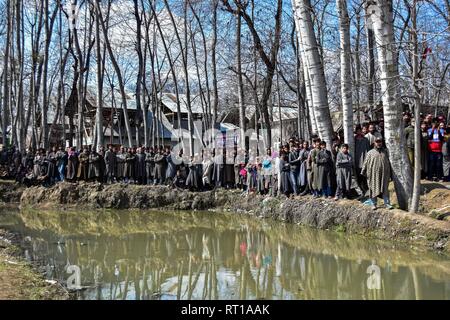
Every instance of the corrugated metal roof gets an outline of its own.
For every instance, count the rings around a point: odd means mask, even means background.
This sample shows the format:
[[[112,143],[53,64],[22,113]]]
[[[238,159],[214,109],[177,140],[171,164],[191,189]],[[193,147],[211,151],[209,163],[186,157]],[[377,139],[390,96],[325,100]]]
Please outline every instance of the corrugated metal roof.
[[[177,102],[176,95],[171,93],[162,93],[162,103],[169,109],[176,114],[177,111]],[[191,109],[193,114],[204,114],[201,102],[201,97],[197,96],[193,97],[191,95]],[[188,113],[187,102],[187,98],[185,94],[179,94],[180,102],[180,111],[183,113]]]
[[[233,124],[229,123],[220,123],[220,130],[227,131],[231,130],[235,130],[239,129],[239,127]]]
[[[287,120],[296,119],[298,116],[298,109],[295,107],[285,106],[281,106],[281,118],[283,121]],[[278,106],[273,106],[272,108],[273,120],[275,122],[279,122],[280,120],[280,111]],[[246,117],[250,120],[253,116],[255,112],[255,107],[254,105],[250,105],[246,107]]]

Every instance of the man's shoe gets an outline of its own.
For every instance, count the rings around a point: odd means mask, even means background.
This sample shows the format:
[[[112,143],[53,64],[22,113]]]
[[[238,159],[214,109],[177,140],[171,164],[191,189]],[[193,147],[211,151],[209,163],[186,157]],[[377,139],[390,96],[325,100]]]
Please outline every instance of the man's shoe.
[[[385,207],[386,209],[391,210],[395,208],[391,205],[389,204],[386,204]]]
[[[376,205],[372,205],[372,209],[373,211],[377,210],[377,206]]]

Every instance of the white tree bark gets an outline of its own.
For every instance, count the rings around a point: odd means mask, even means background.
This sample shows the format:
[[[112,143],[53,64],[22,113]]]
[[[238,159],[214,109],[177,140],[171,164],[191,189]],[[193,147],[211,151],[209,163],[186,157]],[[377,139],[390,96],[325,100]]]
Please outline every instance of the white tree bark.
[[[411,168],[407,153],[405,140],[400,97],[399,76],[398,69],[396,63],[396,47],[394,41],[392,5],[392,0],[379,0],[376,2],[371,3],[368,9],[369,16],[374,32],[380,71],[380,80],[383,106],[385,130],[385,140],[389,153],[395,187],[400,207],[404,209],[408,207],[412,193],[413,182]]]
[[[311,87],[311,95],[313,102],[313,108],[317,126],[317,130],[319,137],[327,143],[328,148],[331,148],[333,134],[333,130],[328,102],[328,96],[323,65],[319,52],[319,48],[316,37],[314,32],[314,28],[311,16],[311,5],[310,0],[292,0],[294,9],[297,13],[296,17],[298,29],[297,31],[300,35],[303,44],[304,54],[306,59]]]
[[[41,132],[41,146],[46,149],[48,149],[48,123],[47,119],[48,105],[49,100],[48,95],[48,87],[47,81],[48,73],[49,51],[49,45],[51,41],[51,35],[49,23],[49,5],[48,0],[44,0],[44,17],[45,15],[44,25],[46,38],[45,42],[44,57],[44,66],[42,82],[43,93],[42,94]]]
[[[306,92],[306,101],[309,112],[309,118],[311,125],[312,133],[317,133],[318,132],[316,120],[314,112],[313,103],[314,103],[312,97],[311,83],[308,70],[307,59],[305,55],[305,51],[303,42],[299,32],[300,28],[299,21],[300,18],[298,17],[296,8],[294,5],[294,14],[295,18],[294,20],[297,32],[296,32],[298,40],[300,46],[299,50],[304,77]]]
[[[419,58],[417,20],[417,0],[413,0],[410,6],[410,10],[412,25],[412,29],[410,32],[410,36],[413,48],[412,60],[413,68],[413,72],[412,77],[413,81],[412,88],[413,88],[414,102],[414,169],[413,191],[410,208],[410,212],[415,213],[419,212],[419,207],[421,187],[421,157],[423,156],[421,153],[421,133],[420,122],[421,102],[419,82],[420,81],[419,68]]]
[[[242,70],[241,51],[241,17],[239,13],[236,17],[236,65],[238,84],[238,91],[239,113],[240,135],[240,147],[245,151],[245,134],[246,130],[245,113],[244,91],[243,82]]]
[[[3,86],[4,86],[3,90],[2,113],[1,111],[2,119],[2,135],[3,145],[7,145],[7,123],[8,125],[7,116],[7,109],[9,101],[8,77],[9,71],[9,57],[11,40],[12,26],[12,12],[11,5],[10,1],[7,1],[6,6],[6,18],[7,22],[5,48],[3,62],[4,62],[3,69]]]
[[[97,144],[96,147],[98,151],[102,145],[103,146],[104,141],[103,130],[103,87],[102,66],[102,62],[100,38],[100,16],[98,12],[99,7],[97,5],[95,8],[95,17],[96,21],[95,28],[96,35],[95,36],[97,68],[96,72],[97,84],[97,105],[96,118],[95,122],[96,124],[96,140]],[[111,129],[111,135],[114,133]]]
[[[302,61],[302,65],[304,73],[305,84],[306,90],[306,97],[312,131],[315,134],[319,133],[318,132],[318,128],[315,115],[314,105],[314,101],[312,95],[311,81],[310,80],[309,69],[306,57],[305,57],[303,48],[303,44],[300,42],[301,50]]]
[[[343,115],[344,140],[349,146],[350,151],[353,155],[354,144],[353,125],[352,87],[351,66],[351,56],[350,33],[350,19],[349,19],[346,0],[336,0],[339,19],[340,48],[341,84],[342,111]]]

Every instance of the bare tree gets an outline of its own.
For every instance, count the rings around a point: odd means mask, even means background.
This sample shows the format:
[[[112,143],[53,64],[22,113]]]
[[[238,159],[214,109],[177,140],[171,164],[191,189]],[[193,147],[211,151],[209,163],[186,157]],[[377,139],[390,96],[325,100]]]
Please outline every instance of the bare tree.
[[[272,123],[269,112],[269,108],[268,106],[272,91],[273,80],[276,69],[276,62],[280,46],[280,42],[282,25],[282,14],[283,0],[277,0],[277,6],[275,18],[275,27],[270,49],[268,53],[266,52],[262,43],[260,35],[256,29],[254,21],[246,11],[249,2],[238,0],[233,0],[235,7],[234,9],[228,0],[221,0],[226,10],[236,15],[240,15],[246,23],[254,40],[255,45],[261,59],[264,63],[266,67],[266,73],[264,80],[263,91],[259,106],[263,117],[265,128],[267,132],[267,145],[272,147],[272,138],[271,133]]]
[[[242,63],[241,40],[241,16],[239,12],[240,10],[238,6],[238,13],[236,16],[236,65],[238,84],[238,92],[239,114],[240,136],[240,146],[244,151],[246,147],[245,138],[246,126],[244,92],[243,80],[242,71]]]
[[[310,82],[311,80],[311,95],[313,102],[313,108],[318,132],[321,139],[327,142],[328,147],[331,148],[333,131],[328,101],[328,95],[323,65],[318,46],[311,17],[311,4],[309,0],[294,0],[293,5],[297,11],[299,21],[298,25],[300,29],[298,31],[301,37],[305,52],[305,57],[307,62],[309,77]]]
[[[181,37],[171,9],[167,0],[163,0],[172,23],[179,46],[182,53],[182,57],[183,67],[185,79],[186,101],[186,105],[188,113],[188,120],[189,142],[189,147],[190,155],[193,156],[194,154],[194,142],[193,133],[194,128],[191,101],[190,86],[189,82],[188,59],[188,41],[187,18],[187,1],[185,2],[183,7],[184,21],[184,41],[181,40]]]
[[[344,139],[349,146],[350,151],[353,152],[354,148],[353,121],[352,85],[351,70],[351,55],[350,32],[350,19],[349,19],[346,0],[336,0],[336,4],[338,12],[339,20],[340,45],[341,75],[341,87],[342,107],[343,117]]]
[[[411,25],[410,32],[411,44],[413,48],[412,53],[412,78],[413,84],[412,84],[414,100],[414,174],[413,191],[411,199],[410,212],[417,213],[419,209],[419,204],[421,189],[421,148],[422,150],[421,141],[422,137],[421,134],[420,117],[421,107],[419,81],[420,81],[419,66],[418,32],[417,23],[417,0],[412,0],[410,5],[409,0],[405,0],[407,6],[410,12],[412,27]]]
[[[103,68],[102,59],[102,54],[100,36],[100,21],[99,6],[95,6],[95,31],[96,53],[96,58],[97,66],[96,70],[97,86],[97,108],[96,113],[95,126],[96,130],[97,150],[104,144],[103,125],[103,75],[102,66]],[[113,131],[111,128],[111,135],[113,135]],[[93,1],[99,1],[95,0]]]
[[[381,74],[380,81],[381,85],[385,128],[385,140],[389,153],[390,162],[392,166],[393,177],[398,200],[401,208],[408,208],[412,193],[413,182],[411,168],[407,153],[402,118],[402,114],[399,90],[399,78],[398,67],[396,64],[396,48],[394,37],[391,1],[387,0],[380,0],[369,5],[370,18],[373,28],[377,46],[377,53]]]
[[[6,145],[7,143],[7,126],[8,122],[7,113],[7,109],[9,105],[9,97],[8,74],[9,58],[11,41],[12,27],[12,13],[11,2],[7,0],[6,9],[6,14],[7,24],[6,37],[4,58],[3,65],[3,96],[2,111],[1,115],[2,119],[2,134],[3,144]]]
[[[96,8],[103,34],[104,41],[108,51],[111,62],[113,65],[118,81],[121,94],[122,102],[123,113],[125,125],[127,136],[128,146],[131,147],[132,145],[132,135],[131,130],[128,113],[127,102],[127,97],[124,83],[121,71],[114,54],[112,49],[104,22],[102,16],[100,5],[98,1],[96,1]],[[109,6],[111,1],[109,0]]]
[[[217,116],[219,104],[218,86],[217,73],[217,60],[216,56],[217,40],[217,31],[218,25],[217,27],[218,22],[217,21],[219,0],[212,0],[212,22],[213,36],[211,48],[212,69],[213,85],[213,102],[211,110],[212,115],[211,124],[213,130],[217,121]]]
[[[142,100],[142,92],[141,94],[142,86],[142,81],[144,73],[144,60],[142,46],[142,23],[141,14],[139,8],[138,0],[133,0],[134,8],[134,14],[136,22],[136,51],[138,58],[138,69],[136,81],[136,88],[135,92],[136,104],[136,110],[137,108],[135,123],[136,121],[136,143],[138,146],[141,144],[140,131],[140,125],[143,118],[147,116],[143,109]]]

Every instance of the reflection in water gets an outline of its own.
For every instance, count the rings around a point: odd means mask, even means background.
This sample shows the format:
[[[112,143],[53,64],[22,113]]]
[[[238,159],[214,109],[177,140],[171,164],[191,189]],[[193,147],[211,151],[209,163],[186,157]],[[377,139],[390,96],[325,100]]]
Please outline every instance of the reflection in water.
[[[392,244],[272,222],[255,220],[234,215],[186,212],[167,213],[126,211],[70,212],[44,212],[25,211],[12,214],[0,212],[0,227],[19,232],[23,235],[27,259],[41,262],[47,278],[66,282],[70,274],[66,273],[68,266],[75,265],[79,267],[81,284],[85,289],[78,293],[80,299],[440,299],[450,299],[450,266],[447,257],[393,246]]]

